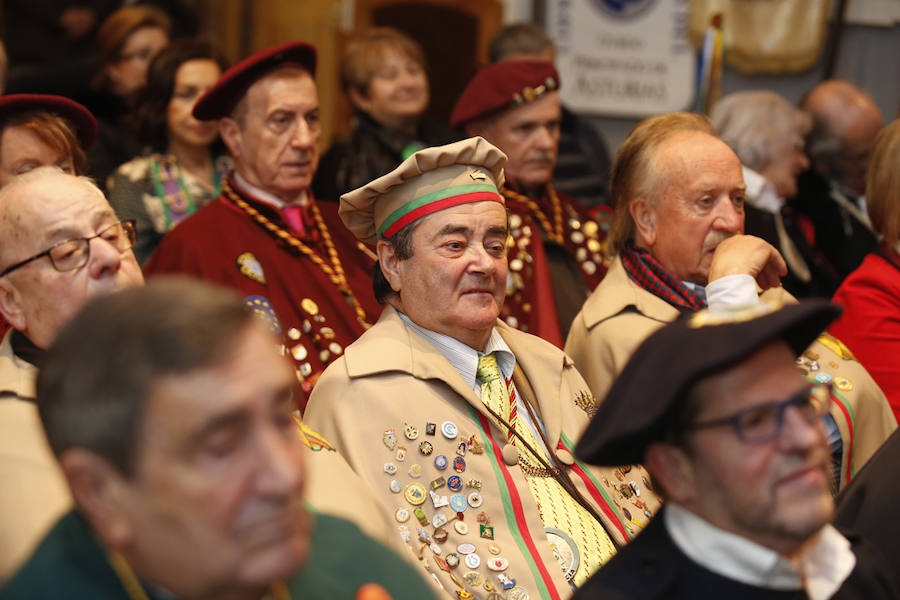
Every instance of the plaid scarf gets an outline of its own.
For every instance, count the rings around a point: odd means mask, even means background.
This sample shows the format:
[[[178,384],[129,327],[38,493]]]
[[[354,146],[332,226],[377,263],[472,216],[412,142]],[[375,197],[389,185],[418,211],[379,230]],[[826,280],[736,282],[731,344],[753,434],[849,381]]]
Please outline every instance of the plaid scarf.
[[[659,297],[680,310],[693,312],[707,307],[705,300],[692,290],[682,281],[669,271],[651,255],[649,251],[635,246],[630,242],[621,253],[621,259],[626,272],[631,280],[643,289]]]

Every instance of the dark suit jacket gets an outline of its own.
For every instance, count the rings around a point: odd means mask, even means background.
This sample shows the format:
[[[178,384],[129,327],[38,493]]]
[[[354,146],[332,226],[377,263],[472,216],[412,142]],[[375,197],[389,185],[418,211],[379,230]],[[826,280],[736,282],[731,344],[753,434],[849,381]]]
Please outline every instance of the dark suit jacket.
[[[644,531],[580,588],[575,593],[572,600],[584,600],[601,598],[605,600],[650,600],[654,599],[719,600],[725,598],[729,600],[760,599],[807,600],[805,591],[777,591],[751,586],[716,574],[690,559],[674,544],[665,527],[661,510]],[[857,566],[833,598],[837,600],[864,599],[895,599],[900,597],[885,573],[888,569],[878,555],[872,553],[872,549],[855,539],[850,539],[857,557]]]
[[[794,272],[789,270],[788,275],[782,279],[782,286],[796,298],[817,297],[830,298],[836,290],[839,282],[836,272],[821,253],[809,245],[795,221],[793,211],[790,207],[784,207],[782,214],[786,231],[810,270],[811,281],[803,282]],[[762,238],[782,252],[775,222],[774,214],[745,203],[745,233]]]
[[[798,218],[803,217],[811,222],[815,231],[815,246],[827,259],[838,275],[839,279],[838,283],[859,266],[866,254],[875,249],[877,245],[876,236],[867,226],[859,221],[830,197],[830,187],[828,182],[816,172],[811,169],[798,176],[798,194],[787,203],[795,212]]]
[[[900,429],[887,439],[879,450],[837,498],[838,506],[835,522],[837,526],[864,537],[882,556],[893,557],[895,566],[900,555],[900,521],[897,517],[897,508],[900,495]],[[896,567],[892,573],[896,587],[900,590],[900,567]]]

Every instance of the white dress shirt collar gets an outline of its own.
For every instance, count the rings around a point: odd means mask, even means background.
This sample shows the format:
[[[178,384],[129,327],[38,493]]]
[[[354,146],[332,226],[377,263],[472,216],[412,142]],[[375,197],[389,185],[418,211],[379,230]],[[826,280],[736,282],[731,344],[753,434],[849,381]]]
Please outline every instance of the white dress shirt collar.
[[[753,586],[778,590],[804,589],[811,600],[827,600],[837,591],[855,567],[856,560],[848,541],[830,525],[826,525],[803,549],[799,556],[790,559],[745,538],[718,528],[670,500],[663,512],[664,524],[675,545],[693,561],[722,576]]]
[[[764,176],[746,166],[742,166],[744,180],[746,187],[745,201],[756,208],[771,213],[779,213],[785,203],[785,199],[779,196],[775,191],[774,187],[766,180]]]

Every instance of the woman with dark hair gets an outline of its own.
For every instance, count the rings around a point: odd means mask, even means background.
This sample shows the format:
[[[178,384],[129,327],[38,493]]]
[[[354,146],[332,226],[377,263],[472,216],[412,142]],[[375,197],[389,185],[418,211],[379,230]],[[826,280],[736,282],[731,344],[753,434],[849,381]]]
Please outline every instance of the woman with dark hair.
[[[98,29],[96,44],[100,67],[91,83],[91,90],[84,98],[83,102],[97,118],[99,126],[98,140],[88,154],[89,173],[102,188],[107,178],[121,162],[138,154],[141,150],[132,115],[136,93],[145,86],[149,63],[170,41],[171,22],[164,12],[150,6],[134,5],[123,7],[111,14]]]
[[[164,234],[218,195],[220,178],[231,168],[231,159],[224,154],[224,148],[218,138],[218,130],[216,121],[199,121],[191,115],[196,100],[213,86],[227,65],[218,50],[206,41],[190,39],[174,42],[156,56],[149,68],[146,86],[139,97],[137,110],[138,128],[144,141],[150,146],[151,152],[121,165],[107,182],[109,200],[121,219],[135,219],[139,238],[133,249],[138,261],[143,265],[153,252]]]

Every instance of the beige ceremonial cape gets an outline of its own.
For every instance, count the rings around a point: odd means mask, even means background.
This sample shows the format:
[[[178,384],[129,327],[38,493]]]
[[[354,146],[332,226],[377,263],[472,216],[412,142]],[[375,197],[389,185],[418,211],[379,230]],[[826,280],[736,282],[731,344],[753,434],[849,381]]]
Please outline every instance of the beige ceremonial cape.
[[[72,505],[67,485],[47,442],[34,400],[37,369],[11,352],[11,331],[4,336],[0,349],[0,584],[14,573],[35,548],[48,530]]]
[[[408,553],[396,534],[390,514],[380,500],[350,467],[341,455],[337,453],[328,440],[304,423],[299,423],[300,432],[308,451],[304,455],[307,480],[305,490],[305,499],[316,511],[346,519],[357,525],[365,533],[379,542],[391,548],[406,558]]]
[[[303,419],[329,438],[355,471],[396,514],[398,533],[453,599],[462,588],[478,597],[486,597],[493,588],[502,591],[503,577],[516,583],[509,597],[539,599],[568,598],[572,592],[548,539],[525,477],[518,465],[508,467],[501,454],[507,435],[496,426],[471,387],[445,357],[428,341],[405,326],[395,310],[387,307],[377,324],[346,349],[344,356],[329,367],[316,385]],[[646,502],[651,512],[659,506],[642,468],[597,469],[573,460],[571,450],[587,423],[593,403],[586,385],[568,357],[549,343],[499,322],[495,326],[514,354],[521,373],[515,387],[530,402],[545,427],[547,439],[580,492],[602,516],[606,529],[620,546],[649,521],[644,512],[633,503]],[[439,513],[452,520],[456,514],[448,507],[436,508],[428,493],[432,480],[458,475],[464,485],[457,493],[442,485],[436,489],[438,496],[465,495],[469,500],[476,491],[475,504],[464,509],[462,526],[454,521],[443,526],[449,539],[433,546],[434,516]],[[459,446],[473,435],[485,450],[464,453],[465,471],[455,473],[453,465]],[[441,562],[456,552],[460,566],[448,569]],[[439,471],[433,459],[445,455],[451,466]],[[461,544],[473,544],[473,553],[457,553]],[[433,451],[425,456],[419,446],[427,441]],[[420,542],[418,528],[429,537],[429,543]],[[420,504],[421,492],[414,484],[422,484],[426,496]],[[421,521],[413,512],[422,508]]]
[[[654,331],[677,318],[680,312],[665,301],[634,283],[625,272],[621,259],[617,257],[605,278],[595,290],[574,320],[565,348],[588,383],[594,396],[602,400],[638,345]],[[836,352],[833,344],[820,337],[806,351],[804,361],[810,380],[821,374],[833,382],[848,380],[850,389],[842,390],[835,386],[835,401],[831,412],[842,436],[843,446],[840,487],[844,486],[895,429],[897,425],[884,394],[861,364],[848,354]],[[761,298],[772,301],[793,302],[797,301],[781,288],[765,291]],[[808,369],[812,361],[816,363],[817,370]]]

